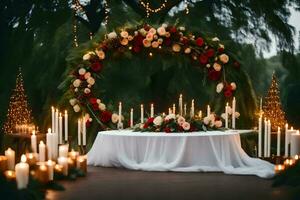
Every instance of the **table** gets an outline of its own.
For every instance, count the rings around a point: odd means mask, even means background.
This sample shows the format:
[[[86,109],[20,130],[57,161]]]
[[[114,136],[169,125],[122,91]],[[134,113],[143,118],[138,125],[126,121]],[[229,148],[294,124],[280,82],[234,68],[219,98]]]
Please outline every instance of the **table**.
[[[253,131],[243,130],[214,131],[187,133],[167,133],[145,132],[135,132],[128,130],[114,130],[110,131],[99,132],[93,145],[87,155],[88,163],[90,165],[108,167],[122,167],[134,170],[157,171],[197,172],[223,172],[227,174],[252,175],[256,175],[263,178],[271,178],[274,174],[274,165],[268,162],[256,158],[252,158],[247,155],[241,147],[240,138],[240,134],[247,133]]]

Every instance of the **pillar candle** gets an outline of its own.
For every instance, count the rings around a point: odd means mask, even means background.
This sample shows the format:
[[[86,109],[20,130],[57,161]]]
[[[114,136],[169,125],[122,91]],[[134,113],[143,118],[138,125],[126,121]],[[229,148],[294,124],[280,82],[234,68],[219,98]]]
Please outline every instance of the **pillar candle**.
[[[153,118],[154,116],[154,104],[152,103],[150,107],[150,117]]]
[[[53,106],[51,107],[52,117],[52,130],[55,130],[55,110]]]
[[[280,146],[281,134],[280,127],[278,127],[277,136],[277,156],[280,156]]]
[[[179,113],[182,117],[183,113],[183,99],[182,94],[180,94],[179,101]]]
[[[66,177],[68,174],[68,158],[64,157],[59,157],[58,160],[58,164],[62,166],[63,166],[63,173]]]
[[[65,122],[64,124],[65,132],[65,136],[64,134],[65,138],[65,141],[68,141],[68,114],[66,110],[65,109],[64,122]]]
[[[271,122],[272,121],[268,120],[268,147],[267,154],[269,158],[271,155]]]
[[[37,138],[35,134],[35,130],[32,131],[31,140],[31,148],[34,153],[37,153]]]
[[[132,129],[133,125],[133,108],[131,108],[130,113],[130,126]]]
[[[78,145],[81,145],[81,121],[82,120],[78,119]]]
[[[46,143],[47,147],[48,159],[52,159],[53,155],[52,157],[53,153],[52,152],[53,150],[52,151],[53,147],[53,141],[54,143],[53,139],[54,140],[52,132],[51,134],[51,129],[49,127],[48,132],[46,135]]]
[[[187,104],[185,102],[184,107],[184,116],[186,116],[187,112]]]
[[[291,136],[291,156],[294,156],[300,154],[300,135],[298,130],[296,133],[292,133]]]
[[[49,174],[47,164],[46,166],[43,162],[43,164],[41,164],[36,172],[36,177],[39,182],[44,183],[50,182],[49,181]]]
[[[55,133],[52,133],[52,150],[51,148],[52,152],[52,157],[55,161],[57,159],[58,155],[58,147],[59,137],[57,132],[53,132]]]
[[[288,157],[288,147],[289,143],[288,132],[288,125],[286,122],[285,127],[285,151],[284,156],[287,157]]]
[[[85,156],[78,156],[77,159],[77,165],[76,163],[77,169],[78,169],[82,170],[85,174],[87,171],[87,161]]]
[[[15,151],[10,148],[9,148],[5,151],[5,155],[7,159],[7,166],[9,170],[14,170],[15,166]]]
[[[40,141],[39,146],[39,160],[40,162],[44,162],[46,159],[46,146],[43,141]]]
[[[22,189],[27,188],[29,176],[29,164],[26,163],[26,156],[23,154],[21,157],[21,162],[16,165],[15,167],[16,175],[17,187],[18,189]]]
[[[62,119],[62,115],[63,114],[59,113],[59,144],[62,144],[63,142],[63,134]]]
[[[64,145],[60,145],[59,148],[59,157],[68,157],[68,149],[69,147],[68,146],[70,145],[66,144]]]
[[[141,105],[141,124],[145,123],[144,122],[144,108],[142,103]]]
[[[260,115],[258,122],[258,157],[262,157],[262,118]]]
[[[225,128],[228,128],[228,118],[229,112],[229,108],[228,101],[225,108]]]
[[[267,157],[267,146],[268,142],[267,144],[268,140],[268,124],[266,119],[265,117],[264,124],[264,157]]]
[[[83,116],[82,123],[82,145],[85,146],[86,146],[86,121],[84,117]]]
[[[121,123],[122,119],[122,104],[123,103],[119,102],[119,114],[118,112],[119,116],[118,119],[118,123]]]
[[[15,181],[16,180],[16,176],[15,171],[11,170],[6,170],[4,173],[4,175],[8,181]]]
[[[74,161],[76,161],[76,159],[79,155],[79,152],[73,150],[75,149],[72,149],[71,151],[71,152],[68,153],[69,157]]]
[[[8,160],[6,156],[1,156],[0,154],[0,173],[5,171],[6,169],[7,171],[8,165],[7,160],[8,162]]]
[[[172,113],[175,114],[176,114],[176,106],[177,105],[173,104],[173,108]]]
[[[207,105],[207,116],[210,116],[211,110],[209,105]]]
[[[232,106],[232,129],[235,129],[236,128],[235,123],[235,119],[236,105],[236,101],[235,97],[233,97]]]

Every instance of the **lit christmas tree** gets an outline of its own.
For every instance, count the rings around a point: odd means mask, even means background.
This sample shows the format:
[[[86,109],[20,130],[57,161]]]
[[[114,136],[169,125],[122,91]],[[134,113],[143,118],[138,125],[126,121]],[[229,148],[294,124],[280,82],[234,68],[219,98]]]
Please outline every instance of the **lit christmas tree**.
[[[279,127],[284,128],[286,122],[284,110],[283,112],[280,100],[280,92],[278,86],[278,81],[275,75],[275,73],[273,73],[271,85],[268,91],[268,93],[266,97],[265,98],[265,102],[263,107],[264,109],[264,117],[270,120],[272,124],[272,131],[276,131],[278,126]]]
[[[23,78],[22,76],[21,69],[19,69],[19,74],[17,75],[16,82],[16,86],[11,95],[10,100],[7,116],[7,120],[5,123],[3,128],[5,133],[27,133],[32,130],[34,126],[32,125],[33,119],[31,115],[31,109],[30,109],[27,101],[27,97],[25,93],[23,82]]]

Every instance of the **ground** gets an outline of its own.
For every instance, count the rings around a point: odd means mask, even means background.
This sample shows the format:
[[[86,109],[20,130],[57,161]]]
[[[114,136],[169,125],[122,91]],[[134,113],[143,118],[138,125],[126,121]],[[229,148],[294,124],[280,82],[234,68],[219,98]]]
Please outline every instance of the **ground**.
[[[47,199],[61,199],[65,200],[86,199],[91,200],[95,199],[100,200],[157,200],[161,199],[166,200],[170,199],[175,200],[199,200],[214,199],[231,200],[240,199],[245,200],[262,199],[283,200],[292,199],[289,195],[289,188],[285,187],[281,187],[275,188],[271,187],[273,180],[264,179],[254,176],[226,175],[222,173],[192,173],[158,172],[130,171],[130,170],[113,168],[89,167],[87,177],[78,179],[75,181],[64,181],[60,183],[66,188],[66,191],[60,192],[49,191],[47,194]]]

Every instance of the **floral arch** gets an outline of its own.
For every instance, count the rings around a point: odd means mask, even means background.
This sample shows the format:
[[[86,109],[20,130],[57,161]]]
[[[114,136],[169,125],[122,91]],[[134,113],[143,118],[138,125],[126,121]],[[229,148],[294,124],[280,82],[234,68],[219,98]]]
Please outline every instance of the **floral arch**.
[[[163,24],[158,27],[151,26],[147,24],[139,27],[129,27],[120,28],[120,31],[116,32],[115,31],[105,35],[105,39],[95,43],[94,48],[88,49],[82,54],[82,58],[78,63],[72,64],[71,85],[68,92],[69,101],[73,109],[77,113],[91,113],[100,125],[105,127],[109,123],[118,121],[118,115],[113,116],[111,112],[106,107],[105,103],[98,97],[94,93],[93,89],[100,77],[102,69],[105,67],[105,60],[115,51],[121,48],[124,51],[136,55],[142,52],[147,53],[150,57],[155,53],[163,52],[173,54],[181,54],[189,57],[192,61],[197,63],[197,66],[206,70],[208,78],[216,83],[216,92],[222,94],[227,98],[231,97],[237,88],[236,82],[230,82],[225,79],[226,68],[239,68],[240,64],[227,53],[224,46],[218,38],[208,38],[190,33],[183,26],[169,25]],[[89,121],[92,118],[88,117]]]

